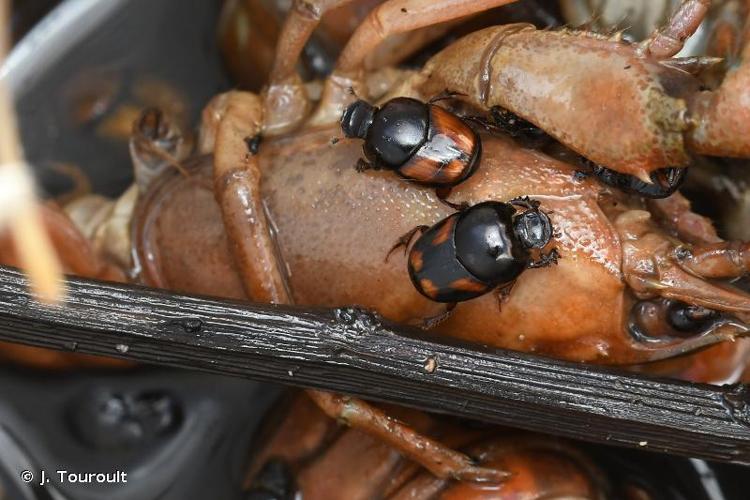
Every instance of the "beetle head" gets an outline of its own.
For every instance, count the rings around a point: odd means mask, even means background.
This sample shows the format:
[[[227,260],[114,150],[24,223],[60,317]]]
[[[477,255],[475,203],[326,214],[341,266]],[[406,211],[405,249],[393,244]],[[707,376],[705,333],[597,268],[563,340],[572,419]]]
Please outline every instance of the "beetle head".
[[[355,137],[364,139],[373,121],[374,115],[377,110],[377,108],[362,100],[358,100],[348,106],[344,112],[341,119],[341,124],[342,130],[347,137]]]
[[[528,249],[534,248],[539,249],[547,245],[551,238],[553,233],[551,221],[546,213],[535,207],[528,209],[514,217],[513,224],[513,228],[516,235],[524,246]]]

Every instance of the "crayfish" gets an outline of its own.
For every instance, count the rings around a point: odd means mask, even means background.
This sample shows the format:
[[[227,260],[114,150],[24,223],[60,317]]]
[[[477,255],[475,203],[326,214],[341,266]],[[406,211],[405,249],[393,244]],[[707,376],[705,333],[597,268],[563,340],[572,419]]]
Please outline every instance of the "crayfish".
[[[342,0],[296,0],[281,30],[268,83],[260,94],[234,90],[217,96],[204,109],[197,151],[189,159],[167,127],[153,127],[153,146],[145,163],[135,147],[136,161],[162,173],[143,177],[129,224],[137,279],[152,286],[274,303],[325,306],[360,305],[390,320],[427,326],[439,334],[494,347],[521,350],[569,360],[613,364],[636,364],[670,358],[744,335],[750,328],[750,294],[730,283],[750,271],[750,243],[721,240],[708,220],[691,211],[689,203],[674,189],[692,155],[750,156],[750,22],[739,32],[739,61],[712,90],[701,83],[701,72],[718,63],[714,57],[672,58],[707,15],[709,0],[686,0],[663,26],[641,43],[574,29],[541,30],[526,24],[499,25],[474,32],[446,46],[417,70],[393,69],[365,72],[365,58],[387,37],[480,12],[512,0],[387,0],[371,10],[345,45],[315,107],[295,67],[305,43],[326,11],[349,2]],[[389,418],[384,412],[354,398],[309,391],[326,414],[367,430],[444,478],[497,481],[505,477],[503,470],[483,466]],[[405,97],[410,101],[387,119],[418,125],[402,151],[389,151],[374,110]],[[506,128],[517,124],[554,142],[549,151],[534,148]],[[463,170],[450,178],[448,193],[435,186],[449,164]],[[655,178],[667,169],[667,192],[650,195]],[[427,171],[403,168],[416,154],[429,159]],[[361,167],[363,138],[366,156],[394,169]],[[481,155],[465,143],[466,136],[481,142]],[[461,123],[475,132],[449,135]],[[355,111],[365,118],[343,123]],[[407,129],[393,128],[394,142]]]

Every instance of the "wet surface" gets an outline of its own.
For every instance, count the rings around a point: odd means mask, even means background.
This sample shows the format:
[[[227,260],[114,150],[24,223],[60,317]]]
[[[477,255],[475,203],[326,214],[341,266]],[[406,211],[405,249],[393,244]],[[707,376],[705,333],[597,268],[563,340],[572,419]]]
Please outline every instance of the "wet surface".
[[[184,424],[182,402],[172,394],[158,390],[151,392],[144,392],[136,390],[112,391],[98,388],[90,391],[82,393],[78,399],[71,401],[66,413],[66,420],[71,430],[77,437],[79,442],[95,450],[124,450],[137,448],[163,438],[170,439]]]

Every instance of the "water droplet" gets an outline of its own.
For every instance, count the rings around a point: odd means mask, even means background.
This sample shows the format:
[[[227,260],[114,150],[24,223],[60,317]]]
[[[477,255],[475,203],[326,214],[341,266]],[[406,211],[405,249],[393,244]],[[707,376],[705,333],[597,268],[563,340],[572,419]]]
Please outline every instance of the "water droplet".
[[[117,344],[115,347],[116,350],[120,353],[127,353],[129,350],[129,346],[124,344]]]
[[[638,444],[639,446],[644,447],[648,445],[648,441],[647,441],[643,440],[645,441],[640,441]]]

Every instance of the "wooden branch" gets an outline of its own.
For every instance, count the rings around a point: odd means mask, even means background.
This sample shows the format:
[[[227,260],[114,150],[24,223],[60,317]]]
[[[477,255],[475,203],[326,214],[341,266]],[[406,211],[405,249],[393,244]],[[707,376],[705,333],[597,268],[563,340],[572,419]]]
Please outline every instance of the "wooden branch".
[[[306,387],[314,387],[439,412],[443,412],[577,439],[750,465],[750,398],[744,386],[718,387],[663,380],[596,367],[553,361],[515,352],[484,352],[417,339],[414,331],[381,323],[375,316],[357,309],[307,310],[176,295],[157,290],[70,278],[65,306],[42,305],[31,298],[24,275],[10,268],[0,268],[0,339],[49,348],[120,357],[133,360]]]

